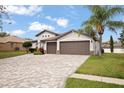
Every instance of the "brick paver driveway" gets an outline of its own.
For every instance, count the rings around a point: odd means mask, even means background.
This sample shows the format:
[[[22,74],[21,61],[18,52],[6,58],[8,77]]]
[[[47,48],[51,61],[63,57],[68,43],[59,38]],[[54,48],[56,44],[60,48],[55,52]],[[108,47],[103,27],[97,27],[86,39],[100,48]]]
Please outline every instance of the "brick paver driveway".
[[[67,77],[73,73],[89,56],[79,55],[43,55],[37,55],[29,54],[27,55],[26,55],[15,57],[3,59],[0,59],[0,87],[38,87],[49,88],[60,87],[64,87],[64,83]]]

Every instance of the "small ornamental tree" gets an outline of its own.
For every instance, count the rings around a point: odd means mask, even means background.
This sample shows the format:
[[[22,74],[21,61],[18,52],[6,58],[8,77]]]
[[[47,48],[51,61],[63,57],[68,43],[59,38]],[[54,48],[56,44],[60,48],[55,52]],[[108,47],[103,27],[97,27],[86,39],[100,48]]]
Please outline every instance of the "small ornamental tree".
[[[23,47],[25,47],[28,54],[29,49],[32,45],[32,43],[28,41],[23,43]]]
[[[114,49],[114,43],[113,38],[114,37],[110,36],[110,50],[112,54]]]
[[[5,32],[0,32],[0,37],[3,37],[11,35]]]

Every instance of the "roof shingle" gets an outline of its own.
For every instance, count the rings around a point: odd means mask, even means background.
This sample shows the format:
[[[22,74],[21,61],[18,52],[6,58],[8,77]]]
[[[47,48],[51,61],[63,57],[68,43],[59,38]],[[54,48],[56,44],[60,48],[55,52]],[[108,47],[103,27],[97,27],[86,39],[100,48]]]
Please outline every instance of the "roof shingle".
[[[15,42],[20,43],[22,43],[26,41],[26,40],[18,37],[16,36],[7,36],[5,37],[0,37],[0,43]]]

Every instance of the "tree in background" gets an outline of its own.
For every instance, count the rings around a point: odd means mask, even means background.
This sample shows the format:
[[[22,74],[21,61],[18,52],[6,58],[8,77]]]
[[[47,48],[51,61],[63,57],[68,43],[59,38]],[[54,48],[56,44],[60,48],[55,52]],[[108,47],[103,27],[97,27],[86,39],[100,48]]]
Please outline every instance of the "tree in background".
[[[110,36],[110,50],[112,54],[114,49],[114,43],[113,38],[114,37]]]
[[[98,39],[98,36],[96,31],[95,30],[92,26],[93,25],[88,25],[84,28],[82,28],[78,30],[79,35],[82,34],[84,34],[90,37],[95,41],[99,40]]]
[[[6,19],[10,21],[9,24],[11,24],[10,18],[7,11],[7,6],[1,5],[0,6],[0,32],[4,31],[3,30],[3,17],[4,15]]]
[[[120,34],[120,38],[119,39],[121,43],[122,47],[124,47],[124,27],[122,31]]]
[[[0,37],[3,37],[11,35],[5,32],[0,32]]]
[[[23,47],[25,47],[28,54],[29,49],[32,45],[32,43],[28,41],[23,43]]]

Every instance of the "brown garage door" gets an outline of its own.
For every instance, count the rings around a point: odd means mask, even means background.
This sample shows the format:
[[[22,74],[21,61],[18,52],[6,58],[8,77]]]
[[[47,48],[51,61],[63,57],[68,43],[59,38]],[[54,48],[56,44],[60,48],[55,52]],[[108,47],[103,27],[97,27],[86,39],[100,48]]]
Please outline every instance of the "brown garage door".
[[[56,54],[56,42],[47,42],[47,53],[50,54]]]
[[[60,45],[60,53],[63,54],[79,54],[86,55],[90,54],[90,42],[88,41],[70,41],[66,42],[61,42]]]

